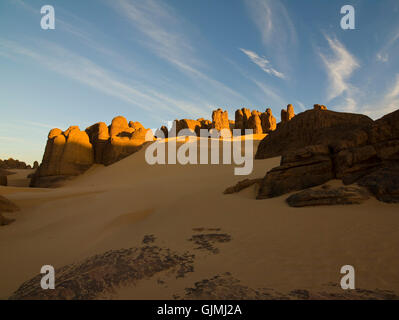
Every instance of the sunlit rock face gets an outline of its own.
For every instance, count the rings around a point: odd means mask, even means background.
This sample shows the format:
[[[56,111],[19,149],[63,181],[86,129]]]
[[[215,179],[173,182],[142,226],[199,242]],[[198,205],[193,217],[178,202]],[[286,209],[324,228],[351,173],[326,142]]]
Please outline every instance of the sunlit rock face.
[[[88,127],[85,131],[81,131],[78,126],[71,126],[65,131],[55,128],[49,132],[47,143],[41,164],[32,178],[31,183],[31,187],[56,187],[61,185],[66,180],[83,173],[95,163],[99,164],[110,165],[139,150],[146,140],[146,138],[152,136],[150,129],[146,129],[138,122],[127,122],[126,118],[119,116],[113,119],[111,125],[107,126],[104,122],[100,122]]]

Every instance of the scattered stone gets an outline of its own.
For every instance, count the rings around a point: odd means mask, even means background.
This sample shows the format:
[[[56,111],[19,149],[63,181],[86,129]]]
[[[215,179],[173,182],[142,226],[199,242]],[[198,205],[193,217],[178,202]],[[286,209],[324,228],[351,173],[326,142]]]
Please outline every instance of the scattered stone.
[[[205,250],[209,251],[214,254],[215,254],[219,253],[219,249],[214,246],[215,243],[223,243],[231,241],[231,236],[227,234],[222,234],[214,233],[212,234],[197,234],[192,236],[188,241],[192,241],[197,245],[199,246],[194,249],[201,250]]]
[[[226,189],[224,192],[224,194],[231,194],[239,192],[244,189],[249,187],[255,184],[260,184],[262,180],[263,179],[259,178],[257,179],[247,179],[240,181],[235,185]]]
[[[393,291],[374,289],[376,290],[357,289],[344,291],[336,284],[326,284],[324,291],[314,291],[303,289],[292,290],[288,293],[284,293],[268,288],[252,288],[243,284],[230,273],[226,272],[215,276],[209,279],[206,279],[196,282],[192,288],[186,288],[183,295],[174,295],[175,299],[194,300],[399,300],[399,295]]]
[[[145,235],[142,242],[143,244],[147,244],[154,243],[156,239],[157,238],[153,235]]]

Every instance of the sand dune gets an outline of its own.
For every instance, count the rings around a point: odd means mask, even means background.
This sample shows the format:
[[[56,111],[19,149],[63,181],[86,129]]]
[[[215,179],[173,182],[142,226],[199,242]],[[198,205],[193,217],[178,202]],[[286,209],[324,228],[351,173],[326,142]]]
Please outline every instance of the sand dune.
[[[255,185],[234,195],[223,195],[225,188],[244,178],[233,174],[234,165],[148,165],[144,158],[144,149],[108,167],[97,166],[58,189],[38,189],[2,187],[0,191],[23,209],[13,215],[17,222],[0,229],[0,256],[5,257],[0,265],[0,298],[8,298],[25,281],[37,276],[42,265],[49,264],[57,268],[79,262],[93,255],[123,248],[140,247],[145,236],[153,235],[154,243],[161,248],[168,248],[180,254],[187,252],[195,255],[192,271],[177,279],[166,270],[116,289],[113,293],[103,292],[102,298],[158,299],[184,295],[184,289],[193,287],[196,282],[229,272],[244,285],[256,288],[263,287],[284,291],[297,289],[324,290],[327,283],[339,283],[341,265],[352,264],[356,271],[356,286],[360,288],[399,291],[399,242],[397,205],[382,203],[372,198],[361,205],[303,208],[290,208],[284,201],[289,195],[266,200],[255,200]],[[279,164],[279,158],[254,161],[254,169],[249,178],[263,177],[266,171]],[[341,184],[338,180],[329,184]]]

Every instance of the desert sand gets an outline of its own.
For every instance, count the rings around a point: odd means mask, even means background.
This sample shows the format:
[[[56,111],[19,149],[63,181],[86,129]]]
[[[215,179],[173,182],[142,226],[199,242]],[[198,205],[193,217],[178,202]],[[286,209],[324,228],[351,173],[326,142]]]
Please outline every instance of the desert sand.
[[[16,187],[0,187],[0,194],[6,196],[20,207],[21,211],[5,215],[17,219],[14,223],[0,229],[0,298],[7,299],[26,281],[38,275],[42,265],[49,264],[55,266],[57,286],[57,269],[107,251],[142,246],[145,236],[155,239],[154,244],[181,254],[187,252],[193,255],[193,269],[179,278],[165,271],[101,294],[103,298],[144,299],[170,299],[184,296],[185,289],[194,287],[196,282],[228,272],[243,285],[253,288],[270,288],[284,292],[297,289],[323,291],[328,283],[339,284],[341,266],[349,264],[356,268],[356,288],[389,290],[399,293],[399,218],[397,205],[380,202],[373,198],[360,205],[291,208],[284,201],[290,194],[268,200],[255,200],[256,185],[235,194],[223,195],[224,190],[242,179],[263,177],[267,171],[279,164],[280,157],[255,161],[252,174],[248,176],[234,176],[234,165],[148,165],[144,159],[144,149],[110,166],[95,165],[84,174],[56,189],[47,189]],[[210,248],[188,240],[199,234],[219,234],[224,241],[210,240]],[[254,150],[262,137],[255,136]],[[332,181],[328,184],[340,185],[340,181]]]

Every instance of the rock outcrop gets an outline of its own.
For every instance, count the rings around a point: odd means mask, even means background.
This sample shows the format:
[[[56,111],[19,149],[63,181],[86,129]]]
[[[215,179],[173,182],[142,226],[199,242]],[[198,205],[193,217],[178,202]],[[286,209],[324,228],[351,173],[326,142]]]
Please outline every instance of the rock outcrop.
[[[279,196],[290,192],[304,189],[322,184],[334,178],[333,164],[328,146],[318,145],[315,146],[309,146],[295,152],[289,153],[283,156],[281,161],[281,165],[269,171],[261,182],[258,194],[257,199],[264,199]]]
[[[229,112],[221,110],[220,108],[212,112],[212,123],[211,128],[213,128],[219,131],[220,131],[223,129],[230,129],[230,125],[228,117],[228,113]]]
[[[269,108],[263,113],[256,110],[251,111],[248,109],[244,108],[242,109],[236,110],[235,115],[235,129],[240,129],[244,135],[246,129],[252,129],[254,134],[268,133],[276,129],[276,119],[272,114],[272,110]]]
[[[289,205],[293,207],[319,206],[328,205],[339,205],[360,204],[369,198],[368,192],[366,190],[356,187],[342,187],[334,188],[327,186],[320,187],[322,188],[308,189],[294,194],[287,198],[286,200]]]
[[[264,133],[269,133],[272,131],[276,130],[276,120],[272,113],[272,110],[269,108],[267,108],[265,112],[261,114],[261,124],[263,132]]]
[[[24,162],[18,160],[12,159],[14,158],[10,158],[6,160],[1,160],[0,158],[0,169],[29,169],[32,167]]]
[[[294,106],[293,108],[292,104],[288,104],[290,105],[287,105],[287,109],[282,109],[281,112],[281,122],[284,123],[290,121],[295,115],[294,110]]]
[[[246,129],[251,129],[253,130],[253,134],[262,134],[263,132],[261,121],[261,114],[259,111],[253,110],[249,119],[248,120]]]
[[[320,144],[329,145],[337,142],[338,140],[347,141],[348,145],[353,144],[359,144],[356,141],[364,139],[364,134],[362,128],[369,127],[374,123],[372,119],[364,115],[357,114],[343,113],[326,110],[308,110],[297,115],[288,122],[280,123],[275,131],[270,132],[260,143],[256,154],[256,159],[263,159],[282,155],[284,153],[297,150],[306,146]]]
[[[235,115],[235,129],[240,129],[242,132],[243,134],[245,129],[248,129],[248,121],[251,116],[251,112],[250,110],[246,108],[244,108],[236,110]]]
[[[327,110],[327,107],[324,105],[315,104],[314,107],[315,110]]]
[[[151,132],[143,127],[139,122],[127,122],[126,118],[119,116],[112,120],[112,124],[108,127],[105,123],[101,122],[95,124],[82,131],[76,126],[71,126],[64,132],[58,128],[50,130],[42,162],[32,178],[31,183],[31,187],[56,187],[62,184],[66,180],[83,173],[95,163],[109,165],[120,160],[129,155],[139,150],[146,140],[147,133],[151,140]]]
[[[269,171],[261,182],[258,197],[260,199],[272,197],[322,184],[331,179],[341,179],[345,185],[356,183],[365,187],[381,201],[390,202],[399,202],[399,110],[385,116],[377,121],[373,121],[365,116],[314,109],[300,114],[264,139],[259,147],[257,154],[258,158],[283,153],[280,166]],[[303,148],[298,148],[304,145],[308,145]]]

